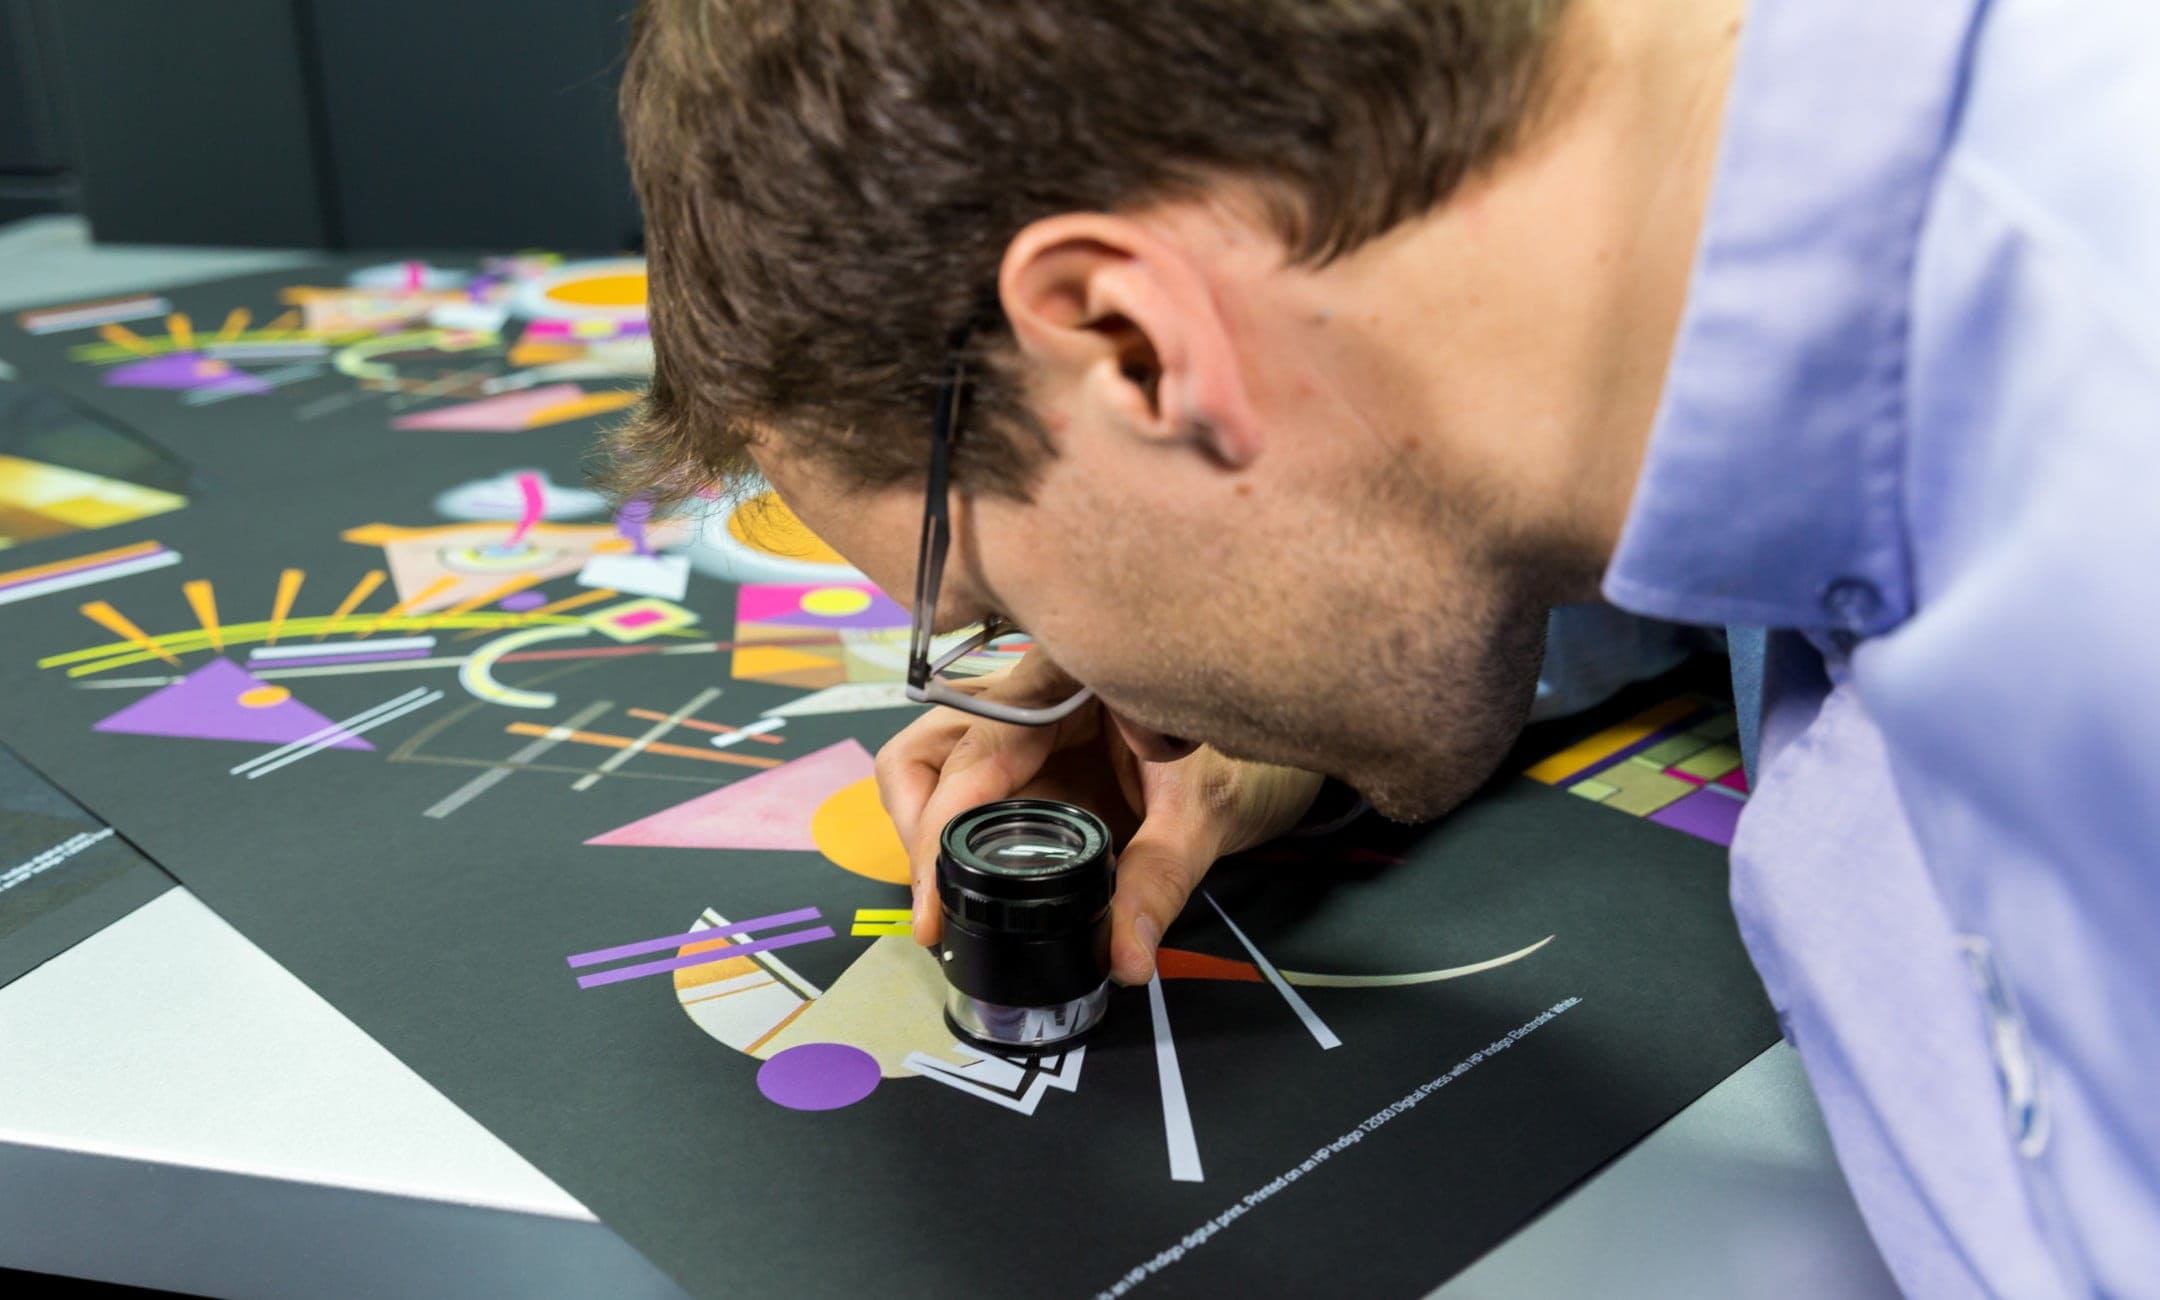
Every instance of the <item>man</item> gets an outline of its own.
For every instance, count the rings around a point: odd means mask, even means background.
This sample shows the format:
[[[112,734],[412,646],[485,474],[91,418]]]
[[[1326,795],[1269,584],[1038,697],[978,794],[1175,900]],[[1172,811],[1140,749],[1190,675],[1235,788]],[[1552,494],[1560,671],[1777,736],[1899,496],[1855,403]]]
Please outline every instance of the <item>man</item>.
[[[2149,672],[2160,539],[2160,10],[2140,3],[1935,0],[1485,0],[649,0],[625,74],[625,123],[649,223],[657,371],[651,402],[617,444],[621,482],[663,495],[760,472],[805,520],[889,591],[914,591],[927,470],[951,475],[938,628],[1005,615],[1038,646],[1016,670],[916,722],[880,755],[881,792],[917,859],[917,938],[934,937],[928,846],[952,813],[1039,784],[1134,814],[1113,920],[1116,976],[1146,979],[1157,940],[1213,859],[1313,816],[1324,772],[1397,819],[1441,815],[1488,776],[1531,702],[1549,609],[1599,595],[1636,615],[1730,630],[1756,789],[1732,855],[1741,930],[1811,1076],[1856,1195],[1900,1283],[1918,1295],[2154,1294],[2160,1287],[2160,799]],[[981,717],[1031,705],[1038,727]]]

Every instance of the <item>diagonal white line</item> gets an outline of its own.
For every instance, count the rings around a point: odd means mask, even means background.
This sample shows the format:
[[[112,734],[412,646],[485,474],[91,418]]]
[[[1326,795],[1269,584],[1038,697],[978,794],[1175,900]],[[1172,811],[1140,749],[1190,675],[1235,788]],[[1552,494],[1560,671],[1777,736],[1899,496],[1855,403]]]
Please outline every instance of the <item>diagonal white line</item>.
[[[365,722],[347,729],[349,734],[357,735],[407,715],[442,699],[444,692],[437,690],[401,708],[375,717]],[[266,766],[259,767],[247,774],[249,779],[255,779],[336,744],[338,739],[332,736],[309,748],[290,755]]]
[[[708,687],[664,719],[656,723],[628,746],[617,751],[600,764],[597,770],[582,777],[572,785],[572,790],[581,792],[596,784],[605,775],[614,771],[720,695],[721,689]]]
[[[1149,980],[1148,990],[1171,1175],[1174,1181],[1204,1181],[1191,1114],[1169,1025],[1159,972]]]
[[[294,751],[303,749],[326,737],[332,737],[371,716],[409,701],[424,692],[426,688],[417,687],[403,695],[374,706],[341,722],[332,723],[306,736],[243,762],[230,769],[229,774],[237,775],[259,765],[280,758]]]
[[[612,708],[613,701],[595,702],[512,754],[501,764],[491,767],[425,811],[424,815],[436,819],[445,818],[513,773],[518,768],[529,764]]]
[[[1267,980],[1285,1000],[1315,1038],[1322,1050],[1328,1050],[1341,1046],[1341,1041],[1289,984],[1278,970],[1236,924],[1208,891],[1202,890],[1203,895],[1247,952]]]

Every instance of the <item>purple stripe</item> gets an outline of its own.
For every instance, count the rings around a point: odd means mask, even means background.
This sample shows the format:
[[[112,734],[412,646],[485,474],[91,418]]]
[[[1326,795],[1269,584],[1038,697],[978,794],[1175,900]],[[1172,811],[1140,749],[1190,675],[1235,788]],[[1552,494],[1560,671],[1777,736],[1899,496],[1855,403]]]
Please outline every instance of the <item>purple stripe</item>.
[[[665,937],[572,955],[567,960],[572,969],[682,946],[687,943],[817,919],[820,914],[815,906]]]
[[[305,667],[399,660],[424,657],[434,652],[424,647],[396,651],[339,655],[322,657],[304,656],[300,657],[282,656],[266,659],[257,658],[251,653],[249,664],[250,668],[271,671],[284,667]]]
[[[135,564],[160,555],[170,553],[168,548],[162,548],[95,564],[0,581],[0,589],[29,585],[101,570],[124,564]]]
[[[577,978],[579,986],[585,988],[711,963],[773,949],[834,937],[835,932],[827,925],[811,930],[801,931],[724,949],[620,968]]]

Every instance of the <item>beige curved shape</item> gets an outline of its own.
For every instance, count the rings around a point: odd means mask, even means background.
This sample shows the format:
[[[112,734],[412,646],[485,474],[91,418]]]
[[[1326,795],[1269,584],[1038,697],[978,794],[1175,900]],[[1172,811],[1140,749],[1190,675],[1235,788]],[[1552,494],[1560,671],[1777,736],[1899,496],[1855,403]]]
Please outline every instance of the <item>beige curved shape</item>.
[[[467,658],[458,671],[460,684],[475,697],[490,703],[512,707],[542,709],[553,707],[558,699],[554,693],[524,690],[503,685],[492,677],[492,666],[506,653],[545,641],[583,637],[592,631],[589,626],[581,622],[571,627],[538,627],[522,629],[487,642]]]
[[[1506,965],[1528,956],[1550,943],[1555,936],[1550,936],[1510,954],[1478,963],[1432,971],[1395,974],[1349,975],[1280,971],[1289,984],[1311,987],[1365,988],[1416,985],[1463,977]]]

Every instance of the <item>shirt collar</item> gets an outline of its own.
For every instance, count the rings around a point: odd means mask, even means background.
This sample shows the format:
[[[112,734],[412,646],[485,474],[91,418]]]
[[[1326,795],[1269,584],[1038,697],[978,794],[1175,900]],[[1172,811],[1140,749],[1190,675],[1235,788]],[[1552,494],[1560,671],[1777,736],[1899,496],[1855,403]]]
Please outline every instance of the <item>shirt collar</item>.
[[[1610,601],[1636,612],[1682,622],[1882,630],[1906,617],[1911,600],[1899,505],[1909,293],[1920,224],[1951,134],[1980,0],[1754,0],[1748,13],[1726,111],[1717,169],[1686,304],[1641,477],[1603,588]]]

